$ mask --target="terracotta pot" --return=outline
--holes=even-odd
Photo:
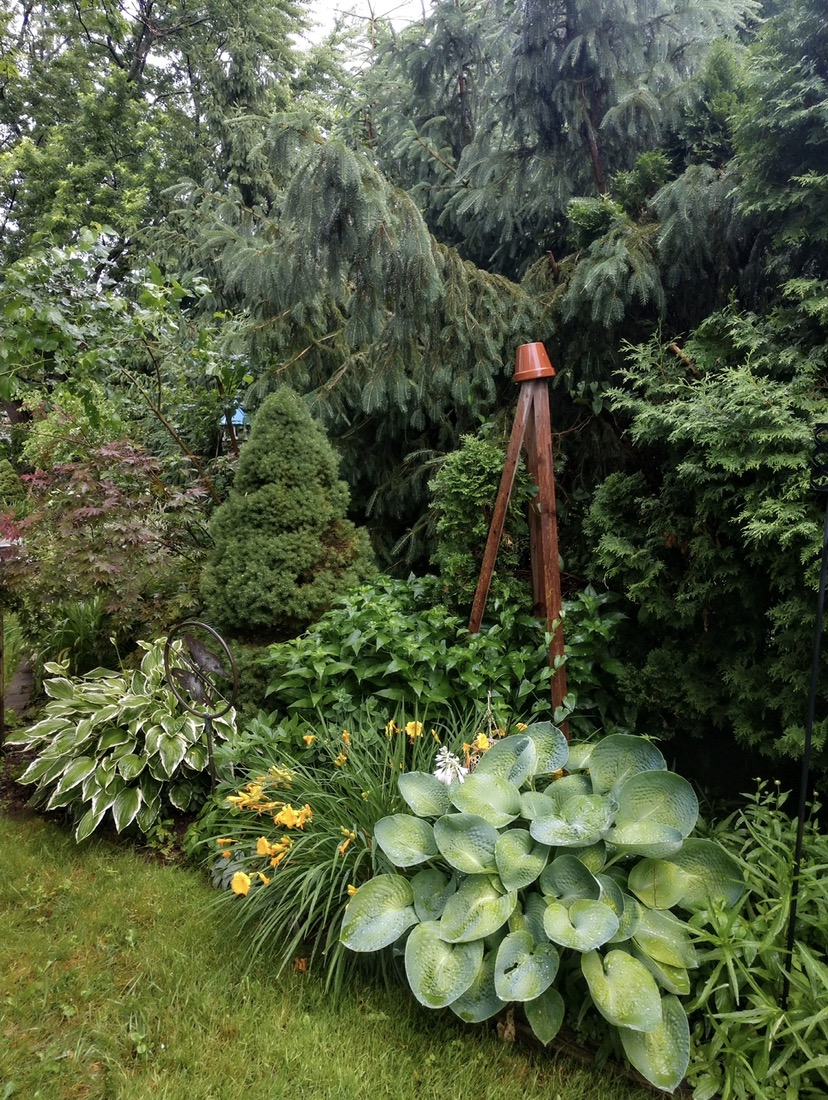
[[[517,348],[514,381],[518,383],[544,378],[553,377],[556,373],[542,342],[535,342],[521,345]]]

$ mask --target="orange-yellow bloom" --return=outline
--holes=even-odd
[[[216,844],[219,846],[224,846],[231,845],[235,843],[235,839],[227,837],[216,838]]]
[[[235,873],[230,885],[232,891],[236,894],[242,896],[246,896],[249,892],[251,884],[250,876],[240,871]]]
[[[346,745],[350,745],[351,741],[351,736],[349,731],[346,729],[342,731],[342,739]]]
[[[342,767],[346,763],[348,758],[346,752],[342,752],[334,759],[334,765],[337,767]]]
[[[347,892],[349,897],[353,897],[357,892],[357,887],[350,883],[347,887]]]
[[[256,872],[260,881],[264,885],[268,885],[272,880],[263,873],[259,871],[260,872]]]
[[[312,745],[317,739],[317,735],[313,734],[308,735],[304,735],[303,738],[304,743],[308,746]]]
[[[390,737],[394,732],[399,732],[399,728],[393,720],[390,720],[386,725],[385,730],[386,736]]]
[[[405,731],[409,739],[412,743],[418,737],[422,736],[423,726],[421,722],[411,721],[405,725]]]

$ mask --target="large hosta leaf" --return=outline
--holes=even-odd
[[[576,775],[568,775],[554,781],[546,787],[544,793],[554,801],[555,812],[559,812],[567,800],[578,795],[594,794],[589,776],[578,774]]]
[[[405,773],[399,777],[398,786],[401,795],[413,812],[420,817],[439,817],[450,812],[451,804],[447,786],[431,774],[419,771]]]
[[[530,725],[522,731],[522,736],[530,738],[535,746],[537,757],[535,767],[535,775],[546,775],[560,770],[566,765],[569,754],[569,746],[564,735],[561,730],[549,722],[538,722]]]
[[[94,758],[87,756],[81,756],[69,763],[65,769],[56,787],[53,795],[62,795],[76,787],[90,775],[94,773],[97,767],[97,762]]]
[[[654,910],[642,909],[639,922],[634,935],[634,942],[638,948],[658,962],[675,967],[693,967],[697,966],[695,949],[690,939],[687,925],[671,914]]]
[[[553,983],[559,967],[559,954],[553,945],[545,942],[537,944],[530,931],[519,931],[511,933],[504,938],[497,952],[494,979],[496,993],[504,1002],[519,1001],[530,1001],[539,996]]]
[[[494,971],[497,952],[493,949],[485,955],[471,986],[459,997],[450,1004],[450,1010],[467,1023],[478,1023],[490,1018],[508,1006],[496,994],[494,982]]]
[[[507,890],[517,890],[522,889],[534,882],[545,868],[550,851],[550,847],[534,840],[528,831],[521,829],[509,829],[499,836],[495,849],[495,859],[498,872],[503,883]]]
[[[615,734],[604,738],[595,745],[588,761],[589,771],[595,792],[604,792],[619,789],[622,784],[633,775],[650,771],[666,771],[667,765],[659,749],[651,742],[644,738],[625,734]]]
[[[499,837],[497,830],[487,821],[478,815],[466,814],[449,814],[438,819],[434,826],[434,836],[438,849],[451,867],[466,874],[492,873],[496,871],[495,850]]]
[[[457,887],[456,881],[440,870],[431,868],[420,871],[410,879],[414,897],[413,903],[416,914],[420,921],[438,920],[441,916],[448,898],[454,893]]]
[[[519,788],[508,780],[492,775],[474,773],[450,792],[450,798],[453,804],[460,812],[479,815],[496,828],[503,828],[521,814],[521,798]]]
[[[584,954],[581,960],[582,971],[586,979],[593,1001],[601,1014],[612,1024],[638,1031],[654,1031],[661,1022],[662,1014],[661,997],[654,978],[643,964],[624,951],[613,948],[603,957],[597,950]]]
[[[341,942],[350,949],[357,952],[373,952],[392,944],[412,925],[417,923],[417,916],[413,904],[414,897],[411,885],[405,878],[395,875],[380,875],[371,879],[360,887],[351,899],[345,914],[340,935]]]
[[[655,1029],[644,1033],[620,1027],[620,1035],[625,1054],[633,1066],[649,1081],[659,1089],[672,1092],[679,1086],[686,1073],[690,1054],[690,1041],[688,1021],[684,1009],[676,997],[668,995],[662,1000],[662,1020]]]
[[[440,933],[447,942],[458,943],[481,939],[495,932],[508,921],[517,904],[517,895],[513,892],[504,892],[499,881],[495,876],[483,875],[471,875],[462,882],[458,890],[447,901],[439,923]]]
[[[566,853],[556,857],[546,868],[541,876],[539,884],[543,893],[554,897],[566,905],[578,900],[600,900],[601,886],[597,879],[579,859],[572,855]]]
[[[692,839],[686,841],[681,850],[669,857],[668,862],[679,868],[683,875],[684,889],[676,904],[688,909],[707,906],[712,898],[721,899],[730,907],[736,904],[744,891],[744,879],[737,861],[719,845],[711,841],[703,839]]]
[[[681,996],[689,995],[691,988],[690,976],[686,968],[672,966],[654,959],[639,949],[634,942],[631,946],[633,956],[639,960],[652,974],[660,988],[669,993]]]
[[[619,920],[609,907],[599,901],[579,900],[568,907],[555,901],[549,903],[544,914],[544,929],[550,940],[555,943],[579,952],[589,952],[606,943],[618,930]]]
[[[544,927],[544,917],[549,901],[546,897],[534,891],[529,891],[523,897],[523,920],[525,928],[532,933],[534,940],[539,943],[550,941]]]
[[[612,806],[606,798],[600,795],[590,795],[584,794],[572,796],[565,801],[557,814],[537,818],[530,823],[530,834],[537,840],[550,846],[579,847],[591,845],[599,841],[607,830],[612,820]]]
[[[457,943],[449,943],[442,939],[440,922],[426,922],[413,929],[406,943],[405,956],[405,967],[408,980],[415,997],[427,1007],[439,1008],[448,1006],[470,988],[482,963],[484,947],[481,941]]]
[[[102,820],[109,806],[107,805],[99,809],[97,812],[91,808],[87,810],[78,823],[75,830],[75,840],[79,843],[90,835],[95,830]]]
[[[538,817],[549,816],[556,812],[556,805],[547,794],[536,791],[526,791],[521,793],[521,817],[529,821],[533,820]]]
[[[618,807],[614,825],[606,839],[623,850],[657,858],[677,851],[694,826],[698,815],[698,801],[692,786],[684,779],[672,772],[650,771],[634,775],[625,781],[617,793]]]
[[[394,865],[402,868],[417,865],[435,857],[438,853],[433,827],[425,820],[406,814],[396,814],[380,819],[373,828],[376,841]]]
[[[554,988],[549,988],[537,998],[524,1004],[524,1012],[534,1034],[542,1044],[546,1045],[555,1038],[564,1020],[565,1008],[563,999],[560,993]]]
[[[640,861],[630,872],[628,879],[629,888],[645,905],[652,909],[670,909],[678,904],[688,885],[687,877],[681,868],[674,863],[661,859],[646,858]]]
[[[534,773],[537,760],[537,752],[534,742],[523,734],[514,734],[494,743],[482,756],[475,770],[475,775],[489,775],[505,779],[519,787]]]

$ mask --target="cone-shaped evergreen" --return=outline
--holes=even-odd
[[[299,633],[324,613],[338,594],[369,576],[374,568],[367,534],[347,520],[348,488],[339,477],[339,460],[321,427],[313,420],[300,396],[283,387],[264,402],[253,421],[250,439],[242,449],[232,492],[210,522],[215,551],[202,576],[202,594],[207,615],[218,628],[238,637],[283,637]]]

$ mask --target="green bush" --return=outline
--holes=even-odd
[[[813,807],[804,833],[796,934],[792,960],[784,952],[790,908],[796,825],[785,805],[787,797],[777,786],[762,786],[744,805],[708,833],[738,861],[748,890],[736,906],[713,905],[694,914],[690,921],[699,959],[690,1006],[693,1050],[688,1074],[695,1100],[816,1100],[828,1094],[828,1015],[825,1004],[828,976],[826,961],[825,871],[828,866],[828,836],[819,829],[818,806]],[[786,968],[790,967],[790,990],[787,1009],[782,1009],[781,996]]]
[[[339,478],[339,461],[321,426],[314,422],[301,398],[285,387],[267,398],[253,420],[249,441],[242,448],[230,497],[215,513],[209,526],[215,547],[202,575],[201,592],[208,617],[220,630],[245,639],[288,637],[298,633],[324,614],[336,596],[373,573],[372,556],[366,533],[345,518],[348,501],[347,485]]]
[[[75,839],[81,842],[110,817],[118,833],[130,826],[148,836],[172,810],[193,810],[202,804],[208,789],[208,752],[203,720],[183,712],[166,681],[163,660],[164,638],[151,643],[138,643],[146,651],[138,670],[118,673],[99,668],[80,680],[66,678],[66,665],[50,664],[46,669],[54,675],[43,684],[49,699],[42,719],[6,743],[37,754],[18,781],[36,786],[30,804],[50,810],[65,809],[75,823]],[[214,721],[214,737],[223,739],[233,728],[233,711]]]
[[[351,714],[373,704],[377,709],[399,708],[429,723],[454,717],[488,696],[496,725],[504,726],[519,717],[550,714],[549,646],[544,624],[526,613],[516,613],[505,607],[494,607],[489,623],[478,635],[468,635],[465,621],[441,604],[442,582],[434,578],[410,578],[406,581],[381,578],[343,598],[304,637],[272,646],[263,664],[270,669],[269,701],[278,713],[320,713],[347,724]],[[588,589],[564,604],[568,695],[556,722],[568,718],[573,729],[584,737],[599,727],[628,727],[634,720],[634,712],[617,706],[616,678],[621,669],[612,644],[620,617],[609,598]]]
[[[448,455],[429,487],[432,493],[432,508],[438,517],[436,525],[437,544],[431,560],[440,577],[442,599],[450,607],[468,615],[473,601],[505,460],[505,448],[487,438],[463,436],[460,449]],[[536,488],[521,461],[518,467],[489,594],[492,604],[512,602],[518,606],[531,606],[530,580],[529,537],[526,509],[536,493]]]
[[[668,770],[659,750],[644,738],[616,734],[591,745],[570,745],[551,723],[536,723],[489,745],[470,775],[457,757],[444,751],[435,771],[412,770],[399,777],[399,788],[409,812],[392,814],[375,822],[372,838],[393,869],[377,874],[356,890],[342,921],[341,941],[352,951],[370,954],[404,941],[406,977],[415,997],[428,1008],[448,1007],[466,1022],[482,1022],[519,1003],[536,1037],[546,1045],[557,1035],[567,1011],[577,1017],[588,999],[618,1036],[627,1058],[653,1085],[672,1092],[684,1078],[690,1054],[689,1025],[679,997],[690,992],[689,970],[698,964],[687,924],[669,911],[675,907],[692,913],[716,897],[733,906],[743,890],[738,864],[711,840],[687,840],[696,823],[699,805],[690,783]]]

